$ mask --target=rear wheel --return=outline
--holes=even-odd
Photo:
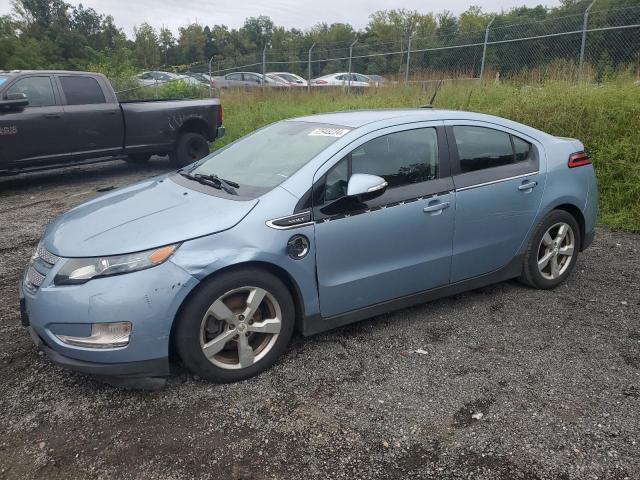
[[[574,217],[566,211],[560,210],[554,210],[543,219],[534,232],[527,249],[521,281],[533,287],[544,289],[552,289],[564,282],[571,272],[576,263],[581,242],[579,225]]]
[[[205,379],[220,383],[239,381],[256,375],[269,368],[286,349],[293,331],[295,314],[293,301],[287,288],[278,278],[262,270],[248,269],[224,273],[203,285],[189,301],[177,320],[176,335],[176,346],[178,354],[186,367],[193,373]]]
[[[185,166],[199,160],[209,154],[209,145],[207,139],[198,133],[193,133],[187,132],[179,135],[174,150],[170,155],[170,159],[176,166],[181,167]]]

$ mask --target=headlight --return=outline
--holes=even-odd
[[[102,277],[127,273],[154,267],[166,261],[177,248],[179,245],[170,245],[150,250],[129,254],[104,257],[80,258],[72,258],[67,260],[54,279],[55,285],[65,285],[82,284],[92,279]]]

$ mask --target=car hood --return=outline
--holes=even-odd
[[[225,199],[180,186],[165,176],[141,182],[109,193],[82,204],[59,217],[47,227],[43,239],[44,246],[53,254],[64,257],[104,256],[135,252],[191,239],[230,229],[241,221],[258,203],[257,199],[246,201]]]

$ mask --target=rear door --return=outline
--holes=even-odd
[[[105,90],[99,79],[91,76],[77,75],[57,75],[56,77],[63,96],[65,118],[72,135],[74,156],[87,157],[99,157],[116,155],[122,152],[124,137],[124,124],[120,106],[116,99],[105,96]]]
[[[509,263],[516,255],[528,235],[540,205],[546,176],[542,170],[546,167],[543,147],[537,141],[522,134],[496,125],[482,122],[447,121],[447,127],[452,163],[453,180],[456,192],[456,214],[451,281],[455,282],[495,271]]]
[[[337,157],[335,162],[318,171],[314,185],[314,203],[315,237],[318,285],[322,317],[329,317],[448,284],[449,280],[455,209],[452,181],[449,172],[445,134],[440,122],[423,122],[384,129],[364,136]],[[348,202],[345,196],[349,177],[355,173],[364,173],[382,176],[388,183],[388,188],[382,195],[364,203]]]
[[[72,144],[59,95],[50,75],[29,75],[14,80],[7,88],[3,95],[15,93],[22,93],[26,94],[30,104],[22,109],[6,110],[0,111],[0,129],[2,133],[0,145],[0,168],[7,168],[13,166],[19,167],[28,164],[43,164],[60,161],[61,158],[71,154]]]

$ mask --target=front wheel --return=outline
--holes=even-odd
[[[547,215],[538,225],[529,243],[525,256],[523,273],[520,279],[524,283],[536,288],[545,289],[555,288],[566,280],[576,263],[581,243],[580,231],[579,226],[575,218],[567,212],[562,210],[554,210]]]
[[[205,379],[219,383],[235,382],[257,375],[271,366],[286,349],[294,329],[295,315],[293,300],[287,288],[277,277],[263,270],[247,269],[223,273],[203,284],[186,305],[177,320],[175,343],[178,355],[189,371]]]
[[[172,163],[179,167],[183,167],[197,161],[209,154],[209,145],[207,139],[200,134],[187,132],[179,135],[174,149],[170,156]]]

